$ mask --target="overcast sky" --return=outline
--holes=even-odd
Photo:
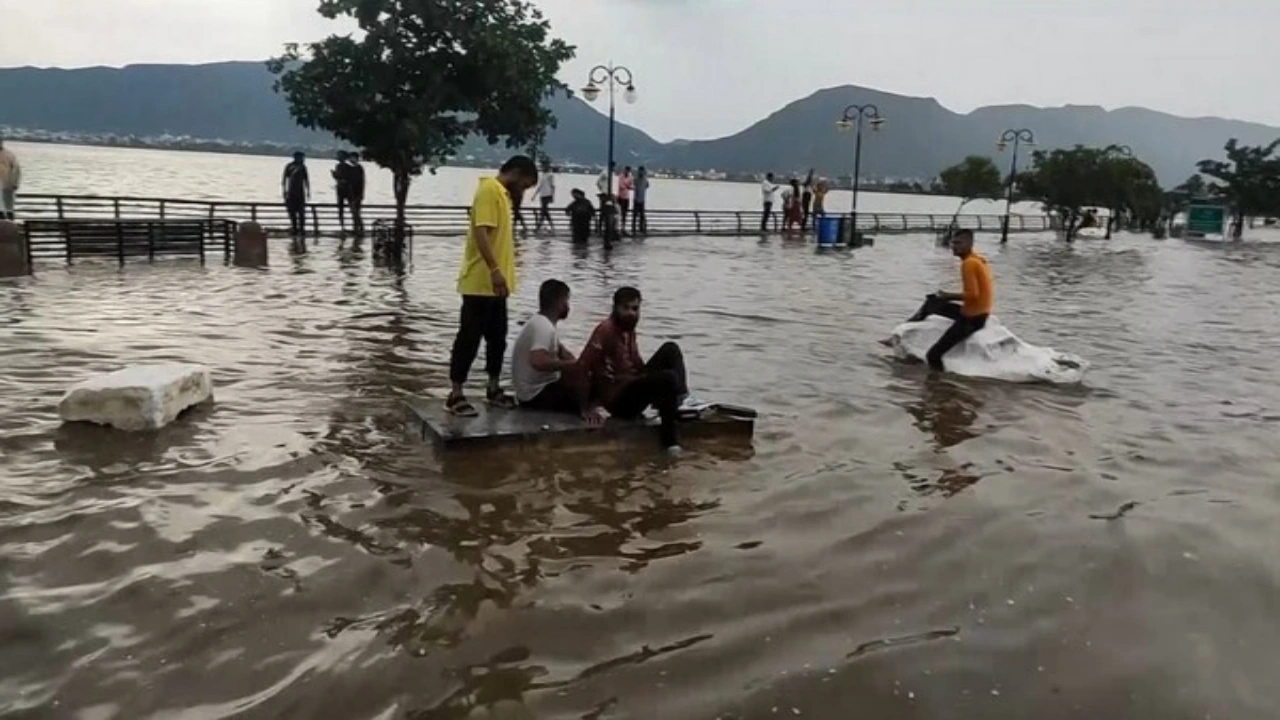
[[[1275,101],[1275,74],[1280,67],[1280,0],[735,0],[538,0],[557,34],[578,47],[578,58],[566,67],[561,79],[578,88],[592,65],[612,59],[634,70],[641,103],[621,109],[620,117],[662,139],[715,137],[735,132],[786,104],[827,86],[857,84],[908,95],[932,96],[958,112],[989,104],[1144,106],[1185,115],[1216,115],[1280,125],[1280,102]],[[72,67],[153,62],[187,63],[234,59],[260,59],[277,53],[285,42],[317,39],[336,27],[313,13],[319,0],[0,0],[0,66],[26,65]]]

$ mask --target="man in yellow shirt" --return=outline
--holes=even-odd
[[[462,296],[460,324],[451,355],[450,376],[452,387],[445,409],[458,416],[471,417],[478,414],[476,409],[465,397],[464,386],[477,355],[482,337],[486,345],[487,398],[492,405],[507,407],[515,404],[501,389],[500,377],[504,361],[508,323],[507,297],[516,290],[516,276],[513,233],[513,197],[520,197],[538,182],[538,171],[533,159],[517,155],[503,165],[496,177],[481,180],[474,196],[462,263],[457,282],[457,290]]]
[[[961,259],[962,293],[942,292],[928,297],[924,305],[910,321],[918,322],[930,315],[941,315],[955,320],[952,325],[927,353],[926,358],[931,369],[940,372],[944,370],[943,358],[949,351],[969,337],[984,328],[995,304],[992,278],[986,259],[973,251],[974,236],[971,230],[959,230],[952,236],[951,245],[954,254]]]

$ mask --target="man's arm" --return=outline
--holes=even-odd
[[[306,168],[302,168],[302,179],[304,186],[306,196],[309,200],[311,196],[311,188],[309,180],[309,172]]]
[[[962,279],[962,289],[960,293],[946,292],[941,292],[937,295],[940,300],[951,302],[975,301],[978,297],[979,292],[976,271],[971,263],[962,263],[961,269]]]

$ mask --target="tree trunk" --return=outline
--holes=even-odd
[[[411,176],[407,171],[395,170],[393,174],[394,185],[393,189],[396,209],[396,216],[393,231],[392,253],[398,262],[404,258],[405,243],[407,234],[406,211],[407,199],[412,180]]]
[[[1244,219],[1243,214],[1237,211],[1233,217],[1231,229],[1231,237],[1235,240],[1242,240]]]

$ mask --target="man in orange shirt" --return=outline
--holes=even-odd
[[[944,370],[943,357],[953,348],[975,333],[984,328],[993,308],[994,294],[992,279],[986,259],[973,251],[973,233],[969,230],[958,230],[951,239],[952,251],[961,261],[962,293],[941,293],[930,295],[921,309],[910,321],[917,322],[931,315],[940,315],[953,319],[954,323],[927,353],[926,358],[931,369],[940,372]]]

